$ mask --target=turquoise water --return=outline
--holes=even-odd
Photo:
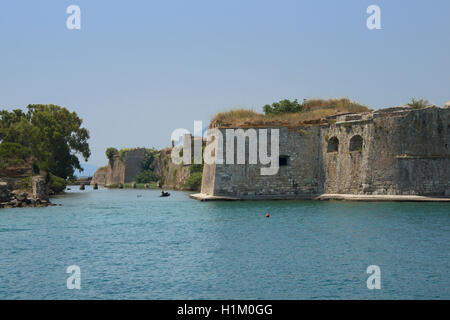
[[[15,209],[0,209],[0,299],[255,299],[450,299],[450,248],[450,204],[438,203],[380,203],[285,201],[251,202],[199,202],[189,199],[186,192],[173,192],[170,198],[159,198],[159,191],[141,190],[94,190],[77,191],[52,199],[62,207]],[[81,290],[69,290],[66,286],[66,267],[77,264],[81,270]],[[378,265],[381,269],[381,290],[368,290],[366,284],[368,265]],[[265,219],[266,211],[272,215]]]

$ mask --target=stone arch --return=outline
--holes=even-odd
[[[338,152],[339,146],[339,139],[337,137],[333,137],[329,139],[328,138],[327,151],[328,153],[333,152]]]
[[[363,139],[360,135],[356,135],[352,137],[350,141],[349,150],[350,152],[357,151],[362,151],[363,143]]]

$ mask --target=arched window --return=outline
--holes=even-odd
[[[363,143],[363,139],[360,135],[356,135],[352,137],[350,141],[349,151],[351,152],[354,151],[362,151]]]
[[[337,137],[333,137],[328,140],[327,151],[328,153],[333,152],[338,152],[339,145],[339,141]]]

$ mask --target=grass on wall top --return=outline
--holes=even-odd
[[[353,101],[347,98],[339,99],[316,99],[308,100],[303,103],[298,105],[297,112],[266,112],[272,110],[270,106],[265,106],[266,113],[265,114],[246,109],[238,109],[217,113],[213,118],[210,125],[211,128],[226,127],[251,127],[274,126],[300,126],[311,120],[317,120],[338,114],[345,113],[354,113],[371,111],[368,107]],[[279,103],[274,103],[274,105]]]

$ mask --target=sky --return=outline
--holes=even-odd
[[[93,0],[1,0],[0,5],[0,109],[24,108],[29,104],[56,104],[77,112],[90,132],[91,157],[88,162],[93,165],[103,165],[107,163],[105,148],[154,147],[169,147],[171,132],[179,127],[193,131],[194,120],[202,120],[205,128],[216,112],[244,107],[260,112],[263,105],[284,99],[348,97],[375,109],[405,104],[413,97],[424,98],[442,107],[450,98],[450,0],[421,1],[407,0],[308,0],[304,1],[268,0],[110,1]],[[81,30],[69,30],[66,26],[68,5],[78,5],[81,10]],[[366,25],[368,6],[374,4],[381,8],[381,30],[369,30]]]

